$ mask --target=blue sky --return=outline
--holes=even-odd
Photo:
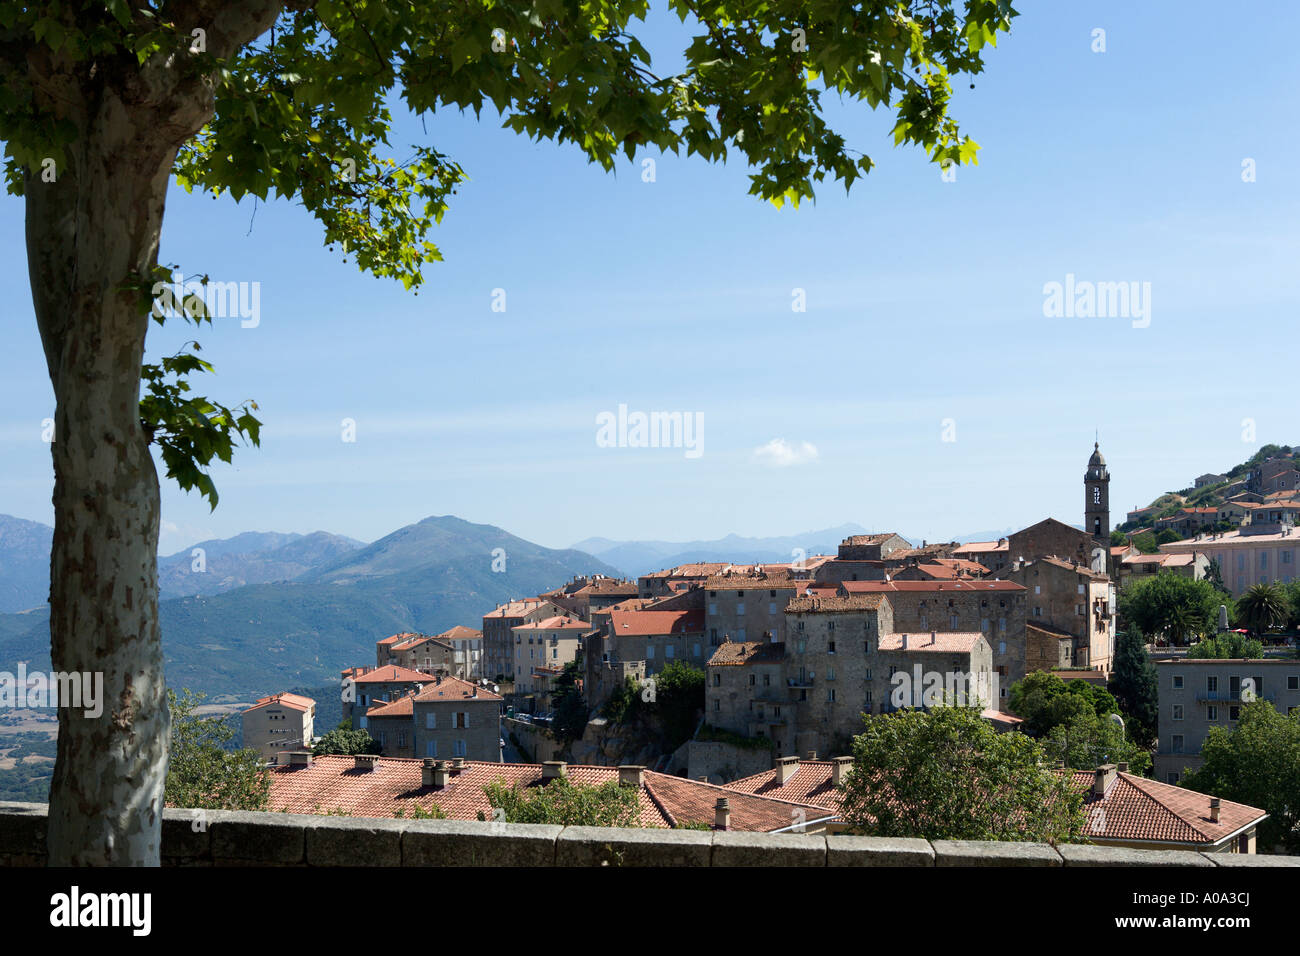
[[[936,539],[987,529],[1018,527],[1048,515],[1082,521],[1082,476],[1096,428],[1112,470],[1112,515],[1247,457],[1262,443],[1300,441],[1291,353],[1300,290],[1294,37],[1300,32],[1300,6],[1278,5],[1260,21],[1224,15],[1218,3],[1028,3],[972,90],[960,87],[954,112],[983,151],[948,184],[918,150],[892,148],[888,115],[834,108],[849,144],[872,155],[878,167],[848,195],[825,185],[815,205],[777,210],[747,195],[746,168],[660,157],[652,184],[629,162],[608,176],[571,149],[530,142],[498,128],[498,120],[448,113],[429,119],[427,138],[464,165],[470,177],[434,238],[444,255],[417,298],[324,250],[315,221],[294,205],[218,202],[172,190],[160,258],[219,280],[261,282],[261,323],[254,329],[223,319],[199,336],[218,373],[206,390],[226,402],[255,397],[265,426],[262,445],[215,469],[220,508],[164,484],[162,551],[245,530],[332,531],[370,540],[430,514],[457,514],[556,547],[587,537],[681,539],[790,533],[848,522]],[[40,425],[54,407],[29,300],[20,200],[0,198],[0,278],[8,292],[0,357],[0,512],[51,523],[51,468]],[[1070,274],[1081,280],[1150,282],[1151,326],[1136,329],[1128,318],[1044,318],[1043,285]],[[595,417],[624,403],[631,409],[702,414],[703,455],[688,460],[681,449],[599,448]],[[776,439],[817,450],[786,466],[754,452]],[[173,351],[188,335],[178,328],[151,332],[150,354]],[[676,21],[654,17],[651,50],[671,50]],[[1093,28],[1106,29],[1106,53],[1091,52]],[[356,420],[356,442],[341,441],[342,419]],[[792,312],[792,289],[806,290],[807,311]],[[396,141],[427,141],[416,121]],[[1244,159],[1256,161],[1257,182],[1242,182]],[[490,309],[495,288],[506,290],[506,312]],[[1255,421],[1257,440],[1243,442],[1243,419]],[[943,441],[943,420],[954,421],[956,441]]]

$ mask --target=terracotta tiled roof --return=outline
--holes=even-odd
[[[879,641],[879,651],[907,651],[947,653],[970,653],[983,635],[978,632],[949,632],[940,631],[927,633],[894,633],[881,635]],[[906,648],[902,645],[904,637],[908,638]]]
[[[726,784],[726,788],[739,792],[815,805],[831,812],[838,812],[838,799],[832,780],[833,762],[828,760],[800,760],[798,766],[783,785],[777,785],[777,769],[766,771]]]
[[[426,683],[432,679],[431,675],[396,665],[385,665],[373,669],[357,676],[352,677],[355,683],[365,684],[374,683]]]
[[[537,608],[541,605],[550,603],[539,598],[508,602],[499,606],[492,611],[484,615],[485,619],[495,617],[508,618],[521,617]]]
[[[727,562],[702,562],[684,564],[643,576],[648,579],[678,577],[706,577],[720,572],[730,566]]]
[[[708,662],[708,666],[742,666],[756,663],[775,662],[784,659],[785,643],[743,642],[724,641],[717,649]]]
[[[666,610],[662,611],[635,611],[631,612],[615,611],[611,614],[611,625],[615,636],[639,636],[702,633],[704,629],[704,612],[700,610]]]
[[[591,630],[591,625],[587,622],[564,616],[555,616],[536,622],[519,625],[512,629],[518,631],[541,630],[551,630],[584,631]]]
[[[352,756],[316,756],[310,766],[279,765],[271,770],[270,810],[304,813],[340,811],[352,816],[392,818],[400,812],[413,817],[416,805],[427,811],[435,805],[451,819],[476,820],[480,812],[490,819],[492,811],[483,788],[495,781],[524,788],[544,786],[542,765],[467,761],[460,771],[454,771],[446,788],[423,787],[421,759],[380,757],[372,770],[357,770]],[[823,807],[738,793],[727,788],[645,770],[638,798],[640,825],[654,827],[713,822],[716,799],[727,797],[731,812],[731,827],[737,830],[767,832],[788,828],[804,819],[810,823],[830,816]],[[597,786],[620,779],[617,767],[568,766],[565,777],[576,785]]]
[[[882,544],[894,537],[899,537],[893,532],[885,533],[861,535],[854,535],[844,538],[842,544],[853,546],[873,545]]]
[[[460,640],[468,640],[481,639],[483,635],[481,630],[474,629],[463,625],[455,625],[450,629],[435,636],[443,641]]]
[[[1009,545],[1005,538],[998,541],[992,541],[970,542],[960,545],[953,549],[953,554],[964,554],[968,553],[979,554],[1005,551],[1009,551]]]
[[[472,682],[451,676],[444,676],[439,680],[433,677],[413,700],[419,702],[442,701],[454,700],[459,701],[475,699],[479,700],[500,701],[504,698],[489,690]]]
[[[421,636],[413,632],[402,632],[377,641],[377,645],[385,646],[410,639],[411,638]]]
[[[261,698],[256,703],[245,710],[244,714],[275,704],[299,711],[306,712],[316,705],[314,699],[286,692]]]
[[[393,702],[386,702],[380,701],[373,704],[366,712],[367,718],[377,717],[382,718],[411,718],[413,714],[413,695],[406,695]]]
[[[792,613],[848,612],[871,611],[878,610],[885,598],[883,594],[869,594],[863,593],[842,597],[837,595],[832,596],[803,595],[791,599],[787,604],[785,610]]]
[[[975,592],[1002,592],[1025,591],[1024,586],[1014,582],[999,580],[966,580],[962,581],[940,580],[924,580],[920,581],[843,581],[840,586],[850,594],[934,591],[948,592],[952,591]]]
[[[1084,805],[1087,821],[1084,832],[1095,839],[1140,840],[1210,845],[1248,825],[1264,819],[1264,810],[1222,799],[1219,823],[1210,822],[1210,796],[1127,773],[1118,773],[1102,797],[1093,793],[1094,774],[1090,771],[1075,771],[1070,775],[1077,790],[1087,792]]]
[[[766,589],[797,588],[801,582],[785,574],[750,573],[740,572],[738,573],[726,573],[710,576],[705,583],[706,589],[723,590]]]
[[[1070,771],[1071,781],[1077,791],[1086,793],[1084,807],[1086,818],[1081,834],[1095,840],[1144,841],[1210,845],[1265,817],[1265,811],[1223,799],[1218,824],[1209,822],[1210,796],[1127,773],[1117,773],[1103,797],[1092,793],[1094,774],[1090,771]],[[831,783],[832,761],[801,760],[797,769],[782,787],[777,785],[775,768],[728,784],[726,788],[746,793],[813,803],[827,810],[838,810],[837,794]]]

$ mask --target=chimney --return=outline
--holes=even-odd
[[[806,758],[810,761],[815,761],[817,758],[817,751],[809,751]]]
[[[799,763],[799,759],[797,756],[777,757],[776,766],[776,782],[779,787],[788,782],[797,770]]]
[[[379,759],[378,755],[368,754],[359,754],[354,756],[354,769],[366,772],[373,771],[377,764]]]
[[[1210,821],[1214,823],[1218,823],[1220,819],[1221,799],[1217,797],[1212,797],[1210,803]]]
[[[566,761],[545,761],[542,763],[543,773],[543,780],[549,780],[562,778],[566,778]]]
[[[845,756],[833,758],[831,780],[832,784],[837,786],[843,783],[846,779],[852,767],[853,762],[853,758]]]
[[[937,632],[932,630],[929,644],[933,645],[937,643]]]
[[[1118,773],[1129,773],[1129,766],[1128,762],[1118,762]]]
[[[435,786],[435,769],[437,762],[434,758],[426,758],[422,760],[421,771],[422,787],[430,787]]]
[[[908,650],[908,634],[904,632],[901,636],[901,642],[902,650]]]
[[[291,751],[287,753],[287,762],[289,766],[295,766],[310,767],[312,764],[313,754],[309,751]]]
[[[714,829],[724,831],[729,829],[730,817],[730,810],[728,798],[721,797],[717,799],[715,806],[715,814]]]
[[[1103,798],[1109,785],[1116,779],[1116,765],[1112,764],[1105,764],[1098,767],[1094,774],[1093,794]]]
[[[467,762],[465,757],[455,757],[452,763],[452,768],[458,772],[464,770]]]
[[[645,767],[640,765],[620,765],[618,768],[620,786],[631,787],[639,789],[643,786]]]

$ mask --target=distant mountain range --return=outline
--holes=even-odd
[[[341,668],[373,661],[375,639],[406,629],[435,633],[459,623],[477,627],[483,614],[504,600],[537,594],[582,573],[618,574],[615,568],[581,551],[547,549],[493,527],[444,516],[427,518],[366,545],[333,535],[249,535],[195,546],[205,548],[208,572],[191,572],[191,548],[165,559],[169,588],[214,588],[160,601],[160,615],[169,686],[202,690],[215,698],[245,699],[294,686],[315,686],[337,682]],[[31,667],[49,666],[48,607],[21,613],[0,614],[0,669],[12,670],[19,660]],[[321,560],[298,571],[290,580],[261,581],[258,577],[303,565],[315,555]],[[229,588],[186,581],[206,575],[220,576]],[[494,549],[505,559],[503,571],[493,571]],[[42,560],[48,568],[48,540]]]
[[[52,527],[39,523],[0,514],[0,612],[16,612],[45,605],[48,599],[49,581],[49,560],[53,531]]]
[[[643,574],[691,562],[786,563],[795,558],[794,549],[801,549],[805,555],[835,554],[841,541],[848,536],[871,533],[856,523],[847,523],[836,527],[787,536],[754,538],[731,535],[717,540],[682,542],[650,541],[618,541],[598,537],[585,539],[571,546],[576,550],[589,553],[619,569],[623,575],[634,578]],[[950,539],[960,542],[999,539],[1016,529],[1007,529],[970,533]],[[923,542],[919,536],[900,535],[914,544]]]

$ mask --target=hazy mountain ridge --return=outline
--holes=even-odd
[[[164,599],[187,596],[212,595],[247,585],[293,580],[324,563],[330,562],[365,546],[364,542],[322,531],[309,534],[245,533],[233,538],[202,542],[166,558],[160,558],[158,564],[160,596]],[[203,550],[204,570],[194,571],[195,550]]]
[[[0,514],[0,613],[18,612],[42,605],[48,601],[49,581],[49,560],[53,531],[52,527],[36,522]]]
[[[435,633],[459,624],[478,627],[483,614],[504,600],[537,594],[583,573],[617,574],[612,567],[580,551],[547,549],[488,525],[478,525],[452,517],[435,517],[404,527],[373,543],[333,557],[298,580],[246,585],[216,594],[164,599],[159,604],[168,684],[243,699],[291,687],[336,684],[342,667],[373,662],[375,640],[406,629]],[[48,608],[25,614],[0,614],[0,669],[13,669],[20,660],[32,668],[49,666]],[[504,570],[493,571],[494,549],[503,548]],[[298,537],[276,551],[301,545],[311,535]]]

